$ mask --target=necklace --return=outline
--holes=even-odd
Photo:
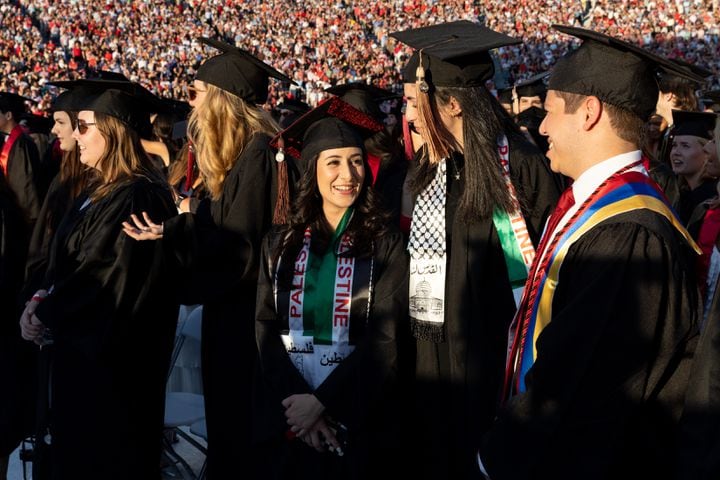
[[[455,180],[459,180],[460,178],[460,174],[462,170],[463,169],[458,169],[456,162],[456,161],[453,155],[449,155],[451,156],[449,157],[452,161],[453,166],[455,171],[454,176]]]

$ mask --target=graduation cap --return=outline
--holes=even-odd
[[[14,93],[8,92],[0,92],[0,112],[12,112],[18,115],[26,111],[26,102],[34,102],[30,99]]]
[[[544,98],[547,91],[546,79],[550,75],[549,71],[535,75],[516,84],[514,88],[518,98],[523,97],[532,97],[539,96]]]
[[[429,85],[452,87],[469,87],[482,85],[494,75],[493,60],[489,53],[491,49],[522,43],[521,40],[494,31],[488,28],[469,21],[458,21],[392,33],[389,35],[417,50],[409,60],[402,73],[404,82],[413,83],[420,81],[420,89],[429,89]]]
[[[110,89],[121,90],[141,99],[147,103],[146,109],[152,113],[167,113],[167,107],[162,102],[160,98],[155,95],[139,83],[127,80],[91,79],[84,79],[48,82],[49,85],[69,89],[74,89],[81,87],[87,92],[101,92]]]
[[[710,90],[701,92],[700,96],[700,100],[704,107],[712,110],[716,113],[720,112],[720,90]]]
[[[705,112],[697,112],[676,110],[672,110],[673,119],[674,125],[671,132],[674,137],[688,135],[707,139],[709,140],[713,138],[713,133],[717,116],[715,113]]]
[[[296,99],[289,98],[285,98],[282,103],[281,103],[276,106],[276,111],[288,111],[280,116],[279,122],[278,122],[281,128],[286,128],[312,108],[306,103]]]
[[[117,89],[109,89],[99,92],[90,92],[77,101],[77,110],[87,110],[112,116],[118,119],[133,129],[140,134],[143,135],[152,130],[151,129],[149,118],[151,112],[148,110],[148,106],[143,98],[133,95],[129,92]]]
[[[187,119],[191,112],[192,108],[188,102],[177,100],[170,98],[160,98],[159,100],[163,107],[164,111],[159,113],[166,113],[176,118],[181,119]]]
[[[320,104],[314,109],[306,113],[291,125],[273,138],[270,144],[275,148],[283,149],[293,157],[306,163],[323,151],[330,149],[355,146],[364,149],[364,139],[384,128],[381,123],[337,97],[331,97]]]
[[[88,77],[88,79],[106,80],[117,81],[123,81],[128,82],[131,80],[124,75],[124,74],[116,72],[103,70],[93,70]]]
[[[263,104],[267,100],[268,90],[268,81],[271,76],[283,82],[294,84],[292,80],[246,51],[217,40],[201,37],[200,41],[219,50],[224,53],[207,59],[199,68],[196,75],[196,79],[213,85],[237,96],[247,101],[257,104]]]
[[[596,97],[606,103],[634,112],[643,120],[647,119],[655,109],[659,93],[656,74],[661,71],[697,81],[702,79],[693,73],[685,70],[672,61],[648,52],[642,48],[604,34],[582,28],[559,25],[553,25],[554,29],[584,40],[582,45],[562,58],[556,63],[549,80],[548,89]]]
[[[392,92],[375,86],[360,82],[352,82],[338,85],[328,88],[325,91],[339,97],[344,101],[364,113],[381,122],[385,118],[385,114],[380,109],[379,103],[385,100],[400,97]]]
[[[680,76],[687,80],[689,80],[693,83],[699,85],[703,84],[714,73],[700,66],[691,64],[679,59],[671,59],[669,60],[679,67],[685,74]],[[688,78],[688,75],[692,77],[694,78]]]
[[[512,104],[513,88],[509,87],[510,88],[498,89],[497,92],[497,98],[500,103]]]
[[[53,119],[42,115],[38,115],[30,113],[20,115],[20,123],[25,124],[31,133],[38,133],[49,134],[51,129],[52,129]]]

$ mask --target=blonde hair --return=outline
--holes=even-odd
[[[188,137],[194,144],[197,163],[205,185],[212,199],[216,200],[220,197],[227,172],[232,168],[252,136],[257,133],[275,134],[280,129],[264,111],[253,105],[249,104],[237,96],[210,84],[207,84],[207,91],[204,101],[192,111],[188,124]]]
[[[95,118],[96,126],[106,141],[106,148],[96,166],[95,187],[91,195],[92,201],[96,201],[111,193],[117,185],[139,175],[157,177],[153,174],[154,170],[149,158],[142,147],[138,133],[118,119],[112,116],[95,111]]]

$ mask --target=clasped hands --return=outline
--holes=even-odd
[[[334,431],[323,414],[325,408],[319,400],[312,394],[293,394],[282,401],[290,430],[305,443],[320,452],[331,451],[341,455],[342,451],[340,443],[337,439]]]

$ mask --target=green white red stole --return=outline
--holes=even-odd
[[[365,324],[368,320],[372,290],[372,258],[358,259],[342,255],[351,248],[351,242],[345,231],[352,216],[351,207],[342,218],[334,234],[327,252],[320,256],[313,254],[311,248],[312,233],[309,227],[305,230],[303,245],[294,262],[293,288],[284,294],[278,293],[277,274],[275,279],[276,307],[278,312],[288,312],[288,330],[281,332],[281,338],[292,363],[313,390],[323,383],[332,372],[354,349],[351,320]]]

